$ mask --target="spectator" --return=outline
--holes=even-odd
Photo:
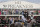
[[[2,14],[3,16],[3,8],[1,12]]]
[[[7,25],[4,25],[4,27],[7,27]]]
[[[2,24],[6,24],[6,19],[4,18],[2,18],[1,21]],[[4,25],[1,26],[4,27]]]
[[[14,23],[14,19],[15,21],[14,17],[12,23]]]
[[[1,14],[1,9],[0,11],[0,16]]]
[[[36,10],[36,14],[38,15],[38,10]]]
[[[12,12],[10,8],[9,11],[8,11],[11,16],[12,14]]]
[[[1,17],[0,19],[0,25],[1,23]]]
[[[10,22],[11,25],[13,21],[13,20],[10,16],[9,18]]]
[[[12,10],[12,14],[15,14],[15,10]]]
[[[23,12],[19,13],[23,15],[24,13],[24,11],[21,11]]]
[[[18,22],[18,18],[16,17],[14,21],[14,23]]]
[[[19,10],[16,10],[16,14],[19,14]]]
[[[22,16],[24,13],[24,11],[22,11]]]
[[[6,24],[6,19],[4,18],[2,18],[1,21],[2,24]]]

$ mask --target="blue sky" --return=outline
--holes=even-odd
[[[26,1],[34,3],[39,3],[40,5],[40,0],[20,0],[22,1]],[[1,2],[6,1],[11,1],[9,0],[0,0],[0,2],[3,1]]]

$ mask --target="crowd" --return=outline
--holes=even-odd
[[[13,24],[18,27],[18,25],[21,25],[21,27],[23,26],[27,27],[31,27],[33,22],[35,22],[33,18],[33,14],[32,12],[31,19],[28,15],[28,11],[25,10],[22,17],[19,19],[18,17],[14,17],[2,18],[0,20],[0,24]],[[3,27],[5,26],[3,25],[2,25]]]
[[[36,18],[35,20],[33,14],[34,14],[32,10],[31,15],[32,16],[27,16],[29,15],[29,11],[27,10],[24,11],[23,9],[22,11],[17,9],[18,10],[14,10],[8,9],[10,10],[5,9],[1,9],[3,10],[0,10],[0,16],[2,12],[2,15],[9,15],[16,14],[20,14],[18,13],[22,14],[22,15],[19,20],[19,17],[11,17],[11,16],[6,18],[4,17],[0,17],[0,24],[5,24],[1,26],[3,27],[7,27],[6,23],[7,24],[10,24],[10,27],[24,27],[24,26],[27,27],[35,27],[35,23],[37,23],[36,20]],[[38,9],[36,13],[37,15],[38,13]],[[40,18],[39,19],[40,21]],[[38,20],[37,19],[37,21],[38,21]],[[13,25],[14,26],[12,26],[12,25]],[[39,25],[39,27],[40,27],[40,26]]]
[[[15,24],[17,22],[21,22],[22,23],[21,17],[19,20],[19,17],[10,17],[6,18],[4,17],[0,17],[0,24],[2,24],[0,27],[8,26],[9,27],[8,25],[11,24],[9,25]],[[7,25],[6,26],[6,24],[7,24]],[[11,27],[12,27],[13,26],[11,26]]]
[[[22,10],[23,9],[19,10],[21,9],[0,9],[0,15],[10,15],[19,14],[23,14],[25,10],[28,11],[26,9]],[[34,15],[40,15],[40,10],[28,10],[29,16],[32,12],[33,14]]]
[[[17,9],[14,10],[10,9],[0,9],[0,15],[10,15],[15,14],[19,14],[19,10]]]

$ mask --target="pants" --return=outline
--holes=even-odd
[[[33,25],[31,23],[27,23],[27,27],[31,27]]]

